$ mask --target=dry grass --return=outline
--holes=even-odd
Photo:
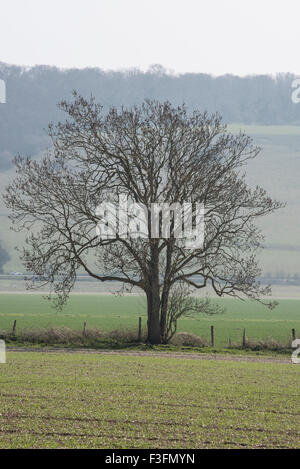
[[[254,351],[276,351],[280,352],[285,351],[291,351],[291,341],[283,342],[280,341],[271,337],[266,338],[268,339],[261,339],[257,340],[251,339],[246,338],[244,347],[241,343],[235,343],[229,344],[228,348],[239,349],[244,349]]]
[[[171,344],[178,346],[199,347],[205,347],[209,346],[209,344],[207,340],[200,337],[194,334],[190,333],[183,332],[179,332],[178,334],[177,332],[171,341]]]
[[[107,337],[113,340],[117,343],[137,343],[138,341],[138,334],[136,330],[134,329],[126,329],[122,330],[120,329],[116,329],[107,333]],[[144,330],[142,331],[141,342],[145,344],[147,337],[147,332],[148,331]]]
[[[109,332],[105,332],[99,329],[93,328],[88,328],[84,331],[75,330],[65,327],[52,327],[50,328],[40,328],[26,329],[19,331],[15,334],[7,331],[0,331],[0,338],[8,342],[13,342],[37,344],[61,345],[88,346],[93,347],[104,343],[125,344],[132,344],[138,342],[138,334],[137,330],[128,329],[122,330],[117,329]],[[143,331],[142,336],[142,342],[146,342],[146,331]]]
[[[122,345],[138,345],[138,343],[146,343],[147,339],[147,332],[144,328],[142,331],[141,341],[139,341],[137,329],[115,329],[109,332],[94,328],[87,328],[85,331],[75,330],[65,327],[52,327],[50,328],[31,328],[20,330],[14,334],[10,331],[0,331],[0,339],[4,339],[7,343],[53,345],[59,345],[79,347],[99,348]],[[233,349],[242,349],[252,351],[261,351],[284,352],[291,350],[291,341],[281,342],[271,337],[257,340],[246,338],[244,347],[240,342],[230,342],[226,348]],[[210,347],[209,341],[192,333],[182,332],[177,332],[170,343],[171,346],[180,347],[188,347],[201,348]]]

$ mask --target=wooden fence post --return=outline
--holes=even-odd
[[[84,322],[83,335],[84,337],[86,334],[86,328],[87,324],[88,323]]]
[[[15,335],[16,331],[16,320],[14,320],[12,332],[13,335]]]
[[[296,338],[296,332],[294,328],[292,330],[292,336],[293,342]]]
[[[215,344],[214,335],[214,326],[211,326],[211,345],[213,348]]]
[[[246,333],[244,328],[243,333],[243,337],[242,344],[245,349],[246,343]]]
[[[142,340],[142,319],[143,318],[139,317],[139,321],[138,336],[138,342],[141,342]]]

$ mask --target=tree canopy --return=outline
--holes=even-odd
[[[196,111],[189,112],[185,105],[175,107],[167,101],[163,102],[147,100],[130,108],[112,108],[106,113],[100,105],[75,93],[73,102],[62,101],[59,108],[67,114],[66,121],[49,126],[49,134],[54,148],[40,162],[19,156],[16,160],[17,176],[8,188],[5,197],[6,205],[13,210],[12,219],[19,227],[30,230],[22,258],[28,272],[40,277],[57,294],[58,304],[63,305],[73,287],[78,271],[82,270],[100,281],[121,281],[125,286],[141,288],[147,298],[148,324],[148,339],[150,343],[167,342],[174,331],[170,324],[171,316],[176,321],[181,310],[185,312],[184,301],[192,289],[204,291],[209,285],[218,296],[229,296],[259,300],[270,293],[270,288],[261,286],[257,279],[260,272],[257,258],[264,237],[255,224],[256,219],[266,215],[281,207],[281,203],[271,199],[262,187],[248,188],[242,170],[248,160],[257,157],[260,151],[244,133],[230,134],[219,115]],[[163,218],[159,218],[159,235],[152,236],[153,220],[151,209],[154,203],[182,207],[188,202],[193,206],[191,217],[193,225],[197,216],[195,208],[198,204],[204,207],[205,230],[203,244],[189,248],[175,235],[176,225],[174,210],[169,211],[170,227],[167,237],[161,230]],[[117,233],[99,237],[95,226],[107,223],[104,213],[97,210],[98,205],[116,206],[124,194],[131,203],[145,207],[146,236],[121,236]],[[186,309],[211,312],[206,301],[200,300],[196,306],[192,301]]]

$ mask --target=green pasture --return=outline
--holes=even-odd
[[[59,326],[63,326],[78,330],[82,329],[85,321],[88,328],[97,328],[107,331],[117,329],[130,329],[138,327],[138,318],[142,316],[142,324],[146,328],[146,305],[144,296],[124,296],[85,294],[73,294],[64,310],[60,312],[53,309],[50,302],[43,299],[41,294],[0,294],[0,330],[10,330],[15,319],[18,329]],[[216,346],[221,347],[228,344],[230,338],[232,342],[241,341],[244,327],[248,339],[265,339],[271,337],[284,342],[290,338],[292,327],[300,333],[300,300],[279,300],[279,305],[274,311],[253,302],[230,299],[217,299],[213,300],[227,309],[223,315],[201,316],[194,318],[184,318],[179,321],[178,330],[193,333],[207,339],[210,337],[210,326],[214,324]]]
[[[232,132],[237,132],[241,130],[245,132],[246,134],[255,135],[278,136],[300,136],[300,126],[294,125],[260,125],[238,124],[228,124],[228,130]]]

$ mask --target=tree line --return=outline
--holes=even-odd
[[[61,117],[61,113],[55,104],[62,99],[69,99],[74,89],[87,98],[92,94],[107,111],[111,105],[119,107],[142,103],[145,98],[154,99],[161,101],[169,100],[173,105],[180,105],[184,102],[191,111],[197,109],[211,113],[218,111],[223,117],[224,122],[263,125],[284,125],[300,123],[300,106],[292,102],[292,83],[295,78],[293,74],[280,74],[274,77],[265,75],[238,77],[229,74],[217,77],[203,73],[187,73],[179,75],[171,74],[160,65],[153,65],[145,72],[136,69],[121,71],[105,71],[94,68],[64,70],[48,66],[39,66],[28,68],[0,63],[0,79],[5,80],[7,92],[7,103],[0,105],[0,170],[10,168],[13,156],[17,153],[37,155],[48,147],[49,139],[43,128],[47,127],[49,121],[58,122]]]

